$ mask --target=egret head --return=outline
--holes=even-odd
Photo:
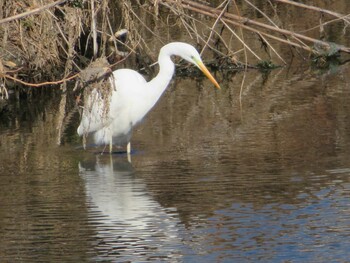
[[[204,64],[197,50],[191,45],[186,43],[179,42],[176,42],[168,44],[170,46],[171,44],[171,50],[173,55],[176,55],[197,66],[213,84],[220,90],[220,86]]]

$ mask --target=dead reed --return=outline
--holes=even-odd
[[[145,66],[156,60],[158,47],[169,41],[186,39],[191,42],[207,54],[207,63],[222,69],[236,67],[245,68],[260,65],[270,66],[287,63],[285,50],[289,48],[291,54],[313,54],[317,56],[330,56],[341,53],[350,53],[350,48],[341,43],[331,43],[327,38],[327,28],[335,24],[342,24],[343,30],[340,34],[346,35],[350,24],[350,14],[343,14],[320,7],[303,4],[288,0],[269,0],[263,6],[260,1],[242,0],[238,6],[235,0],[210,1],[178,0],[154,0],[150,1],[130,0],[117,1],[103,0],[1,0],[0,5],[0,73],[2,88],[9,86],[18,79],[22,84],[33,82],[30,86],[38,86],[50,84],[61,84],[72,78],[88,65],[90,61],[102,56],[113,57],[112,63],[116,62],[123,56],[118,50],[121,44],[126,53],[137,54],[137,61]],[[296,29],[280,15],[284,9],[292,7],[294,11],[307,12],[318,18]],[[122,43],[114,37],[114,32],[124,28],[128,30],[127,42]],[[65,89],[65,85],[60,86]]]

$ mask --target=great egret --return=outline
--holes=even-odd
[[[123,145],[127,144],[127,153],[130,154],[131,150],[130,140],[133,127],[142,120],[145,115],[151,110],[167,87],[174,73],[175,66],[171,59],[171,55],[176,55],[197,66],[209,79],[216,87],[220,89],[219,85],[215,79],[204,65],[197,50],[192,46],[186,43],[178,42],[173,42],[162,47],[158,56],[159,72],[157,76],[148,82],[138,72],[128,69],[120,69],[113,72],[110,81],[114,89],[111,94],[110,98],[104,98],[98,90],[93,90],[90,95],[86,98],[81,122],[77,130],[80,136],[94,133],[94,140],[97,145],[109,145],[109,149],[111,154],[113,144],[119,145]]]

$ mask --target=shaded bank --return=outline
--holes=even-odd
[[[180,40],[196,44],[199,50],[205,51],[206,60],[214,67],[229,69],[256,65],[268,68],[272,65],[289,64],[288,59],[296,55],[306,59],[307,54],[303,53],[304,49],[313,54],[325,58],[336,55],[341,51],[348,52],[348,48],[344,46],[350,40],[346,37],[350,20],[347,16],[346,1],[339,1],[333,4],[326,5],[320,0],[312,6],[297,4],[291,1],[276,0],[262,6],[259,1],[213,1],[210,5],[194,1],[183,1],[179,3],[171,0],[143,2],[129,0],[119,1],[72,0],[44,1],[40,5],[34,0],[2,1],[0,8],[0,51],[2,55],[0,59],[0,71],[3,76],[12,76],[11,81],[7,81],[6,86],[11,86],[14,77],[34,83],[49,80],[64,79],[68,76],[81,71],[92,59],[102,56],[108,56],[112,64],[120,60],[122,56],[118,49],[133,55],[128,58],[128,63],[133,62],[140,68],[146,67],[156,60],[159,47],[171,41]],[[115,38],[114,33],[124,28],[128,31],[128,39],[125,43]],[[299,17],[301,11],[305,16]]]
[[[288,1],[271,1],[274,5],[245,0],[239,3],[234,1],[214,1],[207,5],[193,1],[183,1],[181,5],[173,1],[144,2],[127,0],[121,1],[104,0],[100,1],[89,0],[53,1],[46,0],[40,5],[35,0],[3,1],[0,5],[0,113],[7,117],[15,108],[7,99],[10,89],[17,99],[21,96],[34,97],[46,90],[36,91],[29,87],[29,83],[35,87],[45,85],[60,92],[59,112],[57,124],[59,135],[58,143],[62,143],[62,136],[72,118],[77,111],[82,91],[74,88],[80,74],[95,58],[107,57],[111,69],[127,67],[146,73],[151,77],[156,69],[152,64],[157,58],[160,47],[166,43],[173,41],[184,41],[195,45],[203,54],[205,63],[210,67],[221,71],[219,81],[225,82],[234,71],[250,68],[268,71],[281,65],[309,64],[314,63],[317,69],[334,67],[342,63],[339,46],[350,42],[348,31],[349,18],[341,15],[340,10],[343,14],[350,13],[350,8],[344,0],[329,5],[317,0],[313,5],[322,8],[322,12],[309,8],[301,7]],[[252,26],[252,22],[270,26],[276,34],[287,41],[293,41],[310,50],[310,53],[284,42],[268,39],[261,28],[256,32],[248,30],[244,26]],[[323,46],[306,43],[292,35],[281,34],[281,30],[292,32],[329,43],[329,50],[323,50]],[[183,64],[178,73],[192,77],[196,76],[196,71]],[[128,32],[126,37],[117,39],[115,34],[124,30]],[[233,17],[238,17],[235,25],[230,22]],[[212,10],[211,15],[204,14],[203,10]],[[19,79],[25,84],[21,87],[17,87]],[[327,10],[338,10],[338,12],[324,12]],[[301,11],[305,16],[300,17]],[[47,99],[39,102],[46,103]],[[197,7],[191,9],[187,6]]]

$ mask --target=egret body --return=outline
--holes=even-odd
[[[217,88],[221,87],[210,73],[203,63],[197,50],[192,46],[186,43],[178,42],[174,42],[166,45],[161,48],[158,59],[159,68],[159,72],[155,78],[148,82],[136,71],[128,69],[121,69],[114,71],[110,79],[111,83],[114,88],[111,94],[110,98],[104,98],[97,90],[93,90],[90,95],[86,98],[81,122],[77,131],[80,136],[85,134],[94,133],[94,139],[96,144],[101,145],[109,145],[112,153],[112,144],[121,145],[127,144],[127,153],[130,154],[131,148],[130,143],[132,128],[141,121],[157,102],[167,87],[174,73],[175,66],[171,59],[173,55],[178,56],[195,65],[202,71]],[[104,114],[107,105],[108,111]]]

